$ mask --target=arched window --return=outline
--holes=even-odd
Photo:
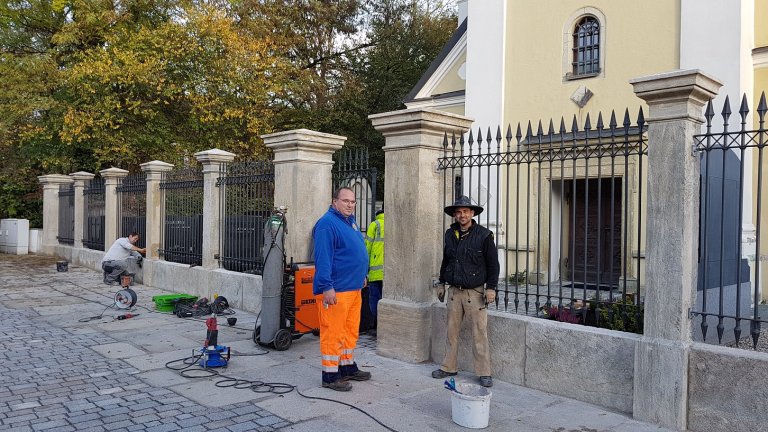
[[[574,29],[573,34],[572,76],[578,76],[598,74],[600,71],[600,25],[597,19],[593,16],[586,16],[579,20]]]

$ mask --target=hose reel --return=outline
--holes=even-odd
[[[137,296],[136,292],[131,289],[125,286],[124,288],[116,292],[114,297],[115,307],[118,309],[128,309],[132,307],[136,304],[137,300]]]

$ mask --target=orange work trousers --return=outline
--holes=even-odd
[[[324,307],[322,294],[315,296],[319,311],[320,337],[320,347],[322,362],[323,381],[332,382],[341,378],[340,365],[344,371],[345,367],[354,368],[354,351],[359,335],[361,296],[360,290],[336,293],[337,304]]]

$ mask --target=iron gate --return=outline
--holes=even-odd
[[[341,187],[348,187],[354,191],[356,198],[356,206],[355,213],[359,229],[364,232],[375,217],[376,210],[377,184],[377,170],[369,166],[369,155],[367,149],[348,149],[338,152],[335,156],[335,164],[332,174],[334,191]]]

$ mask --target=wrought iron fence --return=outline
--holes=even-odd
[[[134,232],[139,233],[139,239],[136,246],[142,248],[146,247],[146,174],[142,172],[129,175],[122,179],[121,183],[117,188],[119,200],[118,215],[118,219],[120,226],[120,236],[124,238]]]
[[[355,213],[358,225],[361,231],[366,231],[369,223],[375,218],[377,189],[377,170],[369,166],[369,157],[367,148],[361,149],[346,149],[338,152],[334,155],[335,163],[332,174],[334,190],[343,187],[347,187],[355,191],[356,203]]]
[[[450,205],[459,195],[466,195],[486,210],[475,219],[494,233],[502,271],[496,308],[505,311],[632,332],[642,333],[644,293],[644,176],[647,154],[646,123],[641,109],[633,125],[627,110],[622,124],[618,124],[613,112],[606,126],[600,113],[594,128],[588,114],[581,129],[575,117],[569,131],[562,119],[557,130],[551,120],[545,133],[540,121],[534,134],[530,122],[524,135],[519,124],[515,133],[508,127],[506,133],[477,130],[459,138],[444,136],[444,156],[438,160],[438,169],[444,172],[444,205]]]
[[[82,242],[84,247],[96,250],[105,250],[105,184],[103,178],[95,178],[90,180],[83,190],[84,205],[83,238]]]
[[[264,226],[274,206],[274,165],[268,161],[249,161],[229,165],[216,182],[221,195],[221,213],[224,224],[221,232],[219,261],[221,266],[228,270],[258,274],[262,274],[264,266],[264,258],[262,252],[264,240]]]
[[[57,240],[61,244],[70,245],[74,245],[74,202],[75,194],[73,185],[61,185],[59,188],[59,207],[58,230]]]
[[[750,340],[754,349],[761,335],[761,324],[768,322],[762,302],[761,283],[766,278],[763,265],[767,240],[762,237],[763,221],[766,217],[762,193],[765,180],[763,173],[764,150],[768,142],[768,130],[765,123],[768,106],[763,92],[755,112],[751,113],[746,96],[742,98],[738,113],[738,126],[732,127],[732,110],[727,96],[721,110],[722,128],[714,124],[715,112],[710,100],[705,112],[706,132],[694,136],[696,148],[701,158],[700,230],[699,247],[699,283],[695,307],[690,312],[700,332],[695,332],[693,337],[707,342],[739,345]],[[757,114],[756,129],[752,124],[749,114]],[[755,220],[755,230],[744,231]],[[755,157],[758,164],[751,163]]]
[[[167,261],[193,265],[202,265],[203,205],[203,179],[201,170],[197,168],[185,168],[167,173],[161,182],[160,188],[164,193],[164,222],[163,245],[158,253]]]

